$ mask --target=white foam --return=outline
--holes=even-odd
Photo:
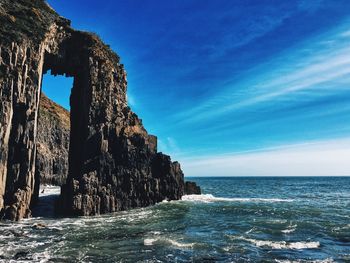
[[[288,234],[293,232],[297,229],[295,228],[288,228],[280,231],[283,232],[281,233]]]
[[[244,233],[248,234],[254,231],[255,229],[255,227],[252,228]]]
[[[291,202],[295,201],[292,199],[288,199],[270,198],[232,198],[216,197],[211,194],[204,194],[200,195],[186,195],[182,196],[182,200],[184,201],[201,202],[208,203],[221,201],[219,202],[266,202],[270,203],[279,202]]]
[[[314,249],[320,247],[320,243],[318,242],[309,241],[303,242],[305,241],[296,242],[276,241],[270,241],[251,239],[242,237],[239,239],[242,239],[252,243],[258,247],[268,247],[274,249],[293,249],[297,250],[306,249]]]
[[[50,262],[51,256],[49,252],[50,251],[45,250],[45,251],[38,253],[34,253],[33,256],[33,261],[39,262],[42,263]]]
[[[126,214],[126,221],[131,222],[136,222],[142,220],[148,219],[153,217],[154,215],[154,211],[147,209],[136,209]]]
[[[276,259],[275,262],[280,263],[299,263],[303,262],[318,263],[331,263],[336,262],[331,258],[326,258],[328,259],[320,260],[313,260],[309,261],[301,260],[292,260],[294,261],[288,260],[280,260]]]
[[[291,225],[286,228],[287,229],[281,230],[282,233],[287,234],[294,232],[296,229],[297,225]]]
[[[145,246],[149,246],[154,245],[155,242],[169,243],[171,245],[180,248],[191,248],[196,244],[194,243],[184,243],[168,238],[164,238],[158,237],[160,238],[148,238],[144,239],[144,244]]]
[[[147,238],[145,239],[144,240],[144,245],[147,246],[153,245],[154,243],[155,242],[159,239],[155,238],[156,239],[152,238]]]
[[[40,188],[39,197],[55,195],[59,195],[60,193],[60,188],[59,186],[49,185],[40,185]]]
[[[332,232],[336,232],[350,229],[350,224],[348,224],[344,226],[340,226],[332,228]]]
[[[192,248],[194,245],[194,243],[181,243],[177,241],[171,239],[167,239],[165,240],[171,244],[171,245],[181,248]]]

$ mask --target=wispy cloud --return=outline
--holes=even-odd
[[[285,52],[284,54],[256,67],[245,79],[232,83],[227,88],[218,88],[219,94],[215,95],[193,108],[175,115],[175,119],[183,119],[185,123],[191,123],[201,121],[205,121],[241,109],[279,99],[288,100],[287,94],[296,94],[302,91],[313,91],[308,96],[317,96],[317,92],[328,88],[334,91],[335,87],[332,83],[342,78],[348,77],[350,73],[350,49],[348,46],[350,40],[345,31],[332,32],[330,37],[320,36],[315,39],[310,39],[305,43]],[[337,87],[343,90],[344,87]]]
[[[315,176],[350,175],[350,164],[349,160],[350,152],[350,138],[343,139],[313,142],[306,142],[301,144],[291,145],[287,145],[253,152],[239,153],[230,155],[214,156],[208,156],[197,158],[183,159],[182,162],[186,176]]]
[[[177,143],[174,138],[170,137],[168,137],[164,139],[158,139],[158,151],[168,153],[166,152],[170,152],[175,155],[179,155],[181,152],[179,147]]]
[[[346,37],[344,38],[350,37],[350,30],[346,31],[340,34],[341,37]]]
[[[129,90],[127,93],[127,99],[128,105],[129,105],[133,108],[137,106],[135,98],[131,93]]]
[[[298,5],[300,9],[304,11],[313,13],[314,12],[319,9],[322,5],[323,0],[311,0],[313,1],[307,0],[299,0]]]

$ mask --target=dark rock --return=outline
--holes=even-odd
[[[15,260],[24,260],[29,259],[28,256],[30,252],[28,251],[19,251],[21,252],[17,252],[14,257]]]
[[[186,181],[185,184],[185,194],[188,195],[197,194],[201,194],[201,190],[200,186],[197,186],[195,182]]]
[[[18,1],[1,0],[0,11],[0,140],[0,213],[10,220],[18,220],[31,214],[30,206],[38,192],[38,181],[41,177],[40,173],[48,173],[45,165],[58,158],[56,152],[50,149],[48,157],[42,155],[40,148],[40,132],[43,128],[38,121],[42,74],[50,70],[53,75],[64,75],[74,77],[74,83],[70,99],[70,131],[68,169],[67,179],[61,190],[61,195],[57,207],[60,212],[67,215],[94,215],[150,205],[165,199],[180,199],[184,192],[183,174],[178,163],[170,161],[170,157],[157,152],[157,137],[148,134],[139,118],[127,107],[126,92],[127,86],[126,73],[117,55],[94,34],[74,30],[70,26],[70,22],[57,14],[42,0],[22,0]],[[63,145],[66,141],[62,133],[58,133],[57,138],[48,142],[49,148],[57,143],[56,139],[60,137]],[[64,171],[63,160],[59,160],[58,168],[52,165],[53,174],[56,170]],[[56,129],[55,124],[50,124],[49,128]]]
[[[9,231],[13,236],[22,238],[25,237],[29,237],[23,232],[25,231],[21,231],[11,230]]]
[[[60,106],[49,99],[42,93],[40,99],[37,134],[37,152],[35,173],[40,177],[40,183],[43,184],[56,185],[60,186],[65,183],[68,173],[68,160],[69,146],[70,124],[70,112]]]
[[[48,227],[44,224],[40,223],[37,223],[33,225],[32,228],[35,229],[44,229]]]
[[[70,125],[70,115],[68,111],[48,98],[42,93],[40,99],[37,132],[37,152],[35,164],[35,183],[34,194],[32,200],[32,206],[36,204],[39,193],[40,184],[44,184],[62,186],[66,181],[68,173],[68,157],[69,147]]]

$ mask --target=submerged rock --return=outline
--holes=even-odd
[[[31,258],[29,257],[28,259],[28,255],[30,255],[30,252],[28,251],[21,251],[17,252],[14,256],[14,259],[17,260],[27,260]]]
[[[185,183],[185,193],[186,195],[199,194],[197,195],[201,194],[201,190],[200,186],[197,186],[197,184],[195,182],[187,181]]]
[[[35,229],[44,229],[48,227],[44,224],[40,223],[37,223],[33,225],[32,228]]]
[[[183,174],[179,163],[171,161],[170,157],[157,152],[157,137],[148,134],[137,115],[128,107],[126,96],[127,82],[125,70],[118,56],[94,34],[75,30],[70,27],[70,21],[60,16],[42,0],[1,0],[0,11],[0,95],[1,101],[0,110],[0,212],[6,219],[17,220],[31,215],[30,205],[38,194],[37,188],[41,175],[47,170],[40,168],[40,164],[45,164],[58,159],[58,170],[64,171],[64,161],[59,159],[60,154],[50,150],[47,157],[40,147],[40,129],[56,129],[54,124],[42,125],[38,122],[42,74],[50,70],[53,75],[64,75],[74,77],[74,83],[70,99],[70,135],[67,179],[61,189],[61,194],[57,207],[60,213],[68,215],[94,215],[150,205],[165,199],[171,200],[180,199],[184,192]],[[62,138],[62,144],[67,143],[65,134],[58,132],[57,139]],[[49,141],[47,145],[53,145],[58,141]]]

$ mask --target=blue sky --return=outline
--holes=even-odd
[[[187,176],[247,175],[350,175],[350,124],[350,12],[350,0],[302,0],[298,1],[248,0],[166,0],[122,0],[118,1],[66,0],[57,1],[49,0],[50,5],[62,15],[72,20],[74,28],[95,32],[120,55],[128,74],[128,100],[131,107],[140,117],[149,132],[158,136],[160,149],[181,162]],[[67,107],[72,80],[45,76],[43,90],[54,100]]]

